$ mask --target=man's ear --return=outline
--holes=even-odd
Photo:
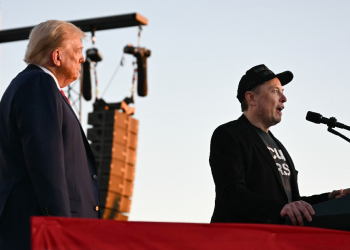
[[[62,62],[61,63],[62,55],[62,54],[60,50],[56,49],[51,53],[51,59],[54,65],[57,66],[61,66]]]
[[[245,94],[245,98],[248,104],[248,105],[255,106],[256,104],[256,94],[250,91],[247,91]]]

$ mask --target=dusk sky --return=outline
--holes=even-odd
[[[208,159],[211,134],[217,126],[237,118],[241,115],[240,106],[236,96],[238,82],[248,69],[259,64],[264,64],[277,74],[288,69],[294,73],[294,80],[283,88],[287,99],[281,123],[271,128],[272,132],[286,147],[298,172],[299,190],[303,196],[349,187],[350,166],[348,157],[350,146],[348,142],[327,132],[327,126],[310,123],[305,120],[307,111],[319,112],[326,117],[334,116],[342,123],[350,125],[349,100],[350,84],[349,80],[350,36],[350,2],[345,0],[331,1],[277,1],[239,0],[223,1],[162,1],[158,0],[142,1],[90,0],[50,1],[46,0],[24,1],[0,0],[1,30],[35,25],[46,20],[53,19],[68,21],[138,12],[149,20],[149,24],[142,29],[141,46],[151,50],[152,54],[148,61],[149,96],[135,98],[136,113],[134,117],[140,121],[135,178],[130,217],[134,221],[209,222],[214,208],[215,190]],[[103,56],[103,61],[98,64],[97,69],[101,94],[105,88],[120,61],[124,46],[130,43],[136,46],[138,27],[127,28],[96,32],[96,46]],[[1,44],[0,80],[0,97],[14,77],[27,66],[23,61],[27,41]],[[130,95],[131,81],[133,71],[131,55],[125,55],[125,65],[120,68],[103,98],[108,102],[117,102]],[[87,113],[92,111],[92,101],[83,102],[82,126],[87,130]],[[88,38],[83,41],[84,50],[92,47],[91,34],[87,32]],[[342,133],[350,137],[350,132],[338,129]]]

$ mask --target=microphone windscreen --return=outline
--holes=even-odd
[[[309,111],[308,111],[306,116],[306,120],[312,122],[319,124],[320,124],[322,116],[321,114]]]

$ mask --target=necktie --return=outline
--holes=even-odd
[[[61,90],[62,95],[63,95],[70,105],[70,102],[68,98],[66,96],[63,90]]]

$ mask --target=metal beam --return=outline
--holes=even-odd
[[[133,14],[128,14],[111,16],[98,18],[86,19],[82,20],[70,21],[69,22],[75,25],[85,32],[104,30],[111,29],[129,27],[143,25],[148,25],[148,20],[144,17],[137,13],[131,13]],[[19,41],[28,39],[30,32],[35,26],[25,27],[21,28],[4,30],[0,31],[0,43]]]

